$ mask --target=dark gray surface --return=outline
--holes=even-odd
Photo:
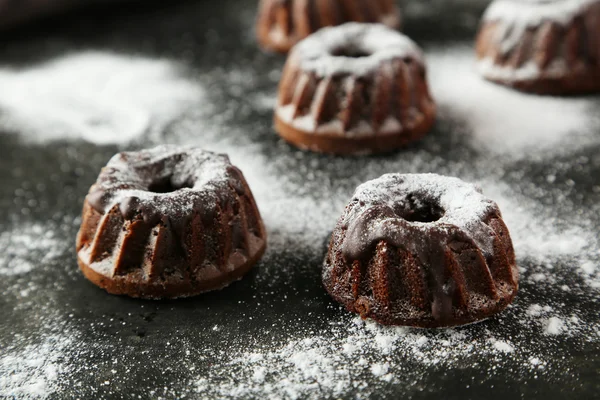
[[[148,302],[107,295],[86,282],[77,269],[73,248],[28,275],[3,277],[0,283],[0,351],[23,349],[51,332],[75,332],[73,351],[62,351],[56,365],[65,365],[52,398],[157,398],[198,397],[190,387],[194,378],[207,375],[232,347],[283,344],[303,332],[327,332],[329,320],[352,318],[330,301],[320,284],[320,267],[328,232],[322,232],[323,253],[318,254],[296,247],[288,236],[289,246],[269,255],[247,278],[223,291],[183,301]],[[559,160],[566,166],[557,173],[557,182],[577,181],[577,190],[555,191],[554,198],[538,198],[539,188],[547,188],[546,172],[553,170],[557,160],[506,162],[501,172],[487,167],[490,156],[470,145],[468,136],[454,134],[452,121],[444,121],[423,141],[400,155],[350,160],[302,153],[280,142],[270,128],[271,112],[254,110],[244,94],[232,89],[226,72],[245,65],[256,72],[256,79],[246,85],[254,91],[272,91],[268,72],[281,67],[284,57],[262,53],[253,41],[251,23],[256,1],[217,1],[156,4],[143,10],[71,15],[7,34],[0,49],[0,63],[13,67],[24,66],[71,51],[89,48],[176,59],[189,66],[189,74],[202,80],[213,103],[224,110],[233,136],[236,130],[247,132],[247,142],[256,142],[282,175],[316,165],[318,179],[306,183],[309,194],[312,185],[336,184],[350,196],[354,186],[369,177],[371,165],[437,172],[459,171],[475,179],[490,176],[503,180],[519,193],[536,201],[554,204],[565,198],[565,205],[555,209],[554,216],[566,222],[582,208],[594,208],[600,198],[593,190],[600,177],[599,145],[593,145]],[[550,361],[548,370],[524,374],[517,361],[506,360],[499,369],[492,368],[495,360],[473,354],[450,367],[413,365],[407,357],[403,372],[412,379],[389,385],[374,381],[371,390],[347,390],[344,397],[456,399],[473,398],[598,398],[600,365],[598,340],[566,336],[546,346],[537,334],[518,323],[519,313],[510,310],[503,316],[463,330],[468,341],[495,329],[519,343],[534,343],[536,354]],[[27,144],[12,132],[0,133],[0,227],[4,232],[27,223],[41,222],[54,229],[59,240],[74,244],[82,201],[99,170],[118,149],[114,146],[97,146],[80,141],[55,142],[48,145]],[[406,21],[406,31],[425,47],[472,38],[481,4],[471,8],[463,3],[432,2],[427,12]],[[598,295],[594,292],[551,292],[528,281],[523,284],[518,300],[521,313],[529,303],[543,303],[546,297],[554,297],[566,309],[573,307],[589,321],[598,321]],[[556,263],[556,273],[576,284],[578,277],[569,278],[568,259]],[[164,132],[164,141],[180,141],[176,123]],[[193,355],[205,355],[205,360],[193,362],[197,370],[190,372],[189,349]],[[25,299],[17,294],[31,282],[36,289]],[[583,156],[592,161],[579,168],[576,160]],[[313,392],[311,397],[329,397],[327,390]],[[589,223],[598,231],[599,219],[596,214]],[[31,254],[32,260],[42,263],[43,254]],[[292,173],[289,180],[301,180],[301,174]],[[147,143],[137,142],[128,148],[142,147]],[[443,333],[428,332],[431,339]],[[402,352],[393,355],[402,360]]]

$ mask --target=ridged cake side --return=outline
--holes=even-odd
[[[456,224],[441,220],[435,224],[426,224],[412,221],[397,203],[395,208],[379,201],[371,203],[358,195],[347,207],[334,230],[324,265],[323,284],[331,296],[351,311],[384,324],[424,327],[435,327],[459,325],[473,322],[489,317],[508,306],[516,294],[518,287],[518,273],[510,234],[495,203],[481,204],[479,208],[468,207],[474,214],[470,221]],[[410,207],[420,207],[431,200],[426,198],[415,198],[409,195]],[[378,186],[385,185],[384,181],[376,180]]]
[[[550,94],[574,94],[600,91],[600,0],[559,0],[547,3],[521,3],[505,0],[494,2],[485,14],[478,36],[476,47],[479,60],[478,67],[481,74],[489,80],[505,84],[526,91]]]
[[[275,117],[276,129],[283,138],[300,147],[316,151],[340,154],[349,154],[391,151],[416,140],[429,131],[435,121],[436,108],[427,84],[426,69],[421,50],[408,37],[380,25],[350,23],[337,27],[323,29],[299,43],[291,53],[285,66],[279,88]]]
[[[259,40],[263,46],[277,51],[286,52],[297,42],[323,27],[339,25],[350,21],[372,23],[381,23],[396,29],[400,27],[400,12],[393,0],[261,0],[259,7],[259,15],[257,23],[257,32]]]
[[[382,62],[379,67],[368,74],[361,76],[350,74],[335,76],[321,77],[312,71],[304,71],[298,60],[292,58],[286,64],[279,90],[279,99],[276,112],[277,118],[297,129],[319,135],[344,136],[355,138],[363,136],[398,134],[415,130],[435,112],[435,104],[432,99],[427,85],[424,66],[412,60],[396,59]]]
[[[195,187],[167,193],[155,193],[144,191],[136,179],[120,180],[111,171],[116,164],[112,161],[104,170],[97,184],[93,186],[84,204],[81,228],[77,240],[78,261],[87,277],[111,293],[150,298],[191,296],[206,291],[220,288],[241,277],[261,257],[266,245],[266,233],[258,210],[249,188],[240,171],[229,164],[225,156],[212,167],[223,169],[205,182],[196,182]],[[155,164],[148,169],[160,176],[162,166]]]

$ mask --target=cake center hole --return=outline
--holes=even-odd
[[[429,223],[437,221],[443,217],[445,212],[443,208],[436,202],[429,199],[418,198],[417,196],[409,195],[407,201],[406,208],[401,213],[404,219],[411,222],[418,222]]]
[[[186,188],[191,188],[194,186],[190,182],[186,182],[183,184],[175,184],[170,177],[154,182],[148,187],[148,191],[155,193],[170,193]]]
[[[332,51],[332,55],[337,57],[360,58],[369,57],[372,53],[365,50],[350,46],[342,47],[337,48]]]

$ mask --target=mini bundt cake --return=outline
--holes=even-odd
[[[251,192],[240,170],[230,164],[228,157],[191,147],[160,146],[149,150],[119,153],[112,158],[90,190],[84,204],[81,228],[77,238],[78,263],[85,276],[92,282],[111,293],[144,298],[172,298],[185,297],[224,287],[243,276],[262,257],[266,244],[266,235],[264,226]]]
[[[349,23],[338,27],[325,28],[298,43],[291,52],[285,66],[280,84],[275,115],[275,128],[284,139],[301,148],[319,152],[345,154],[388,152],[413,142],[425,135],[435,122],[436,106],[430,95],[426,79],[426,69],[420,49],[407,37],[382,25]]]
[[[483,196],[480,189],[459,179],[430,174],[388,174],[358,187],[351,202],[346,208],[333,233],[323,269],[323,283],[330,295],[349,310],[387,325],[403,325],[419,327],[443,327],[470,323],[495,315],[510,304],[518,290],[518,271],[511,239],[498,207],[493,201]]]
[[[400,28],[400,11],[393,0],[261,0],[259,7],[259,14],[257,22],[257,34],[260,43],[266,48],[281,52],[287,52],[300,40],[326,26],[335,26],[350,22],[381,23],[395,29]]]
[[[530,0],[526,1],[506,0],[496,0],[490,6],[484,15],[477,41],[478,69],[486,79],[524,91],[541,94],[560,95],[571,95],[600,92],[600,0]]]

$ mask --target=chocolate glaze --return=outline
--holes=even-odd
[[[417,255],[420,264],[428,267],[428,284],[433,297],[432,308],[432,313],[435,319],[441,321],[446,321],[452,318],[452,299],[454,295],[455,285],[445,273],[445,249],[448,244],[455,241],[464,242],[473,242],[462,231],[451,225],[417,225],[400,216],[387,206],[374,206],[365,210],[349,225],[345,239],[342,245],[342,253],[348,262],[359,260],[364,263],[368,263],[368,259],[373,256],[376,244],[383,240],[394,247]],[[407,215],[413,215],[419,211],[414,210]]]
[[[488,297],[488,301],[498,310],[506,306],[517,290],[517,273],[511,242],[505,242],[506,250],[497,247],[499,237],[507,234],[500,225],[487,226],[492,221],[496,221],[501,217],[497,205],[482,195],[480,189],[456,179],[430,175],[410,175],[390,174],[361,186],[336,227],[325,263],[323,275],[324,284],[332,296],[352,310],[385,323],[421,326],[445,326],[471,322],[489,312],[487,308],[482,311],[469,309],[469,289],[464,285],[471,284]],[[400,298],[397,304],[378,304],[370,291],[388,287],[386,282],[373,282],[373,274],[354,272],[351,279],[347,271],[355,271],[357,261],[362,271],[387,260],[398,259],[393,256],[380,254],[380,243],[387,243],[386,250],[411,255],[422,272],[423,283],[407,281],[405,276],[398,277],[406,287],[426,287],[429,294],[429,307],[417,318],[406,310],[406,304],[421,304],[417,299]],[[508,271],[506,281],[490,282],[489,277],[491,265]],[[384,276],[398,276],[401,265],[386,265]],[[483,281],[476,284],[465,281],[463,274],[472,277],[482,276]],[[493,286],[510,284],[509,293],[501,293]],[[477,273],[460,272],[465,268],[473,268],[483,272]],[[389,293],[378,298],[395,298]],[[391,287],[390,292],[398,294],[398,289]],[[367,301],[373,302],[370,306],[364,306]]]

